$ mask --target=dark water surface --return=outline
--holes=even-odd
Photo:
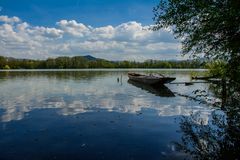
[[[212,109],[205,105],[180,95],[193,96],[193,91],[197,89],[202,89],[208,91],[209,85],[200,83],[188,86],[183,85],[169,84],[162,88],[152,88],[129,82],[127,76],[127,71],[122,70],[76,70],[52,71],[22,71],[0,72],[0,160],[38,160],[42,159],[46,160],[51,159],[81,159],[85,160],[92,159],[134,159],[139,160],[144,159],[148,160],[163,159],[183,159],[189,156],[176,150],[175,142],[179,141],[182,135],[179,131],[179,121],[182,116],[188,116],[192,113],[196,112],[200,112],[202,119],[207,119]],[[192,71],[188,70],[154,70],[150,71],[142,70],[136,70],[139,72],[155,72],[177,77],[175,82],[190,81]]]

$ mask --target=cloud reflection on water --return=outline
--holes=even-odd
[[[28,112],[37,109],[57,109],[58,114],[66,116],[89,112],[94,112],[103,110],[110,112],[130,113],[135,114],[146,109],[154,109],[159,116],[189,115],[193,112],[196,112],[200,110],[208,115],[210,110],[210,109],[196,103],[193,103],[183,98],[175,97],[159,97],[143,90],[135,87],[127,83],[127,77],[123,77],[124,82],[123,86],[119,86],[116,81],[118,75],[107,74],[106,76],[95,78],[86,82],[78,81],[74,81],[70,78],[65,80],[51,78],[44,76],[28,76],[24,78],[19,78],[19,77],[0,82],[1,91],[0,96],[1,121],[6,122],[23,119]]]

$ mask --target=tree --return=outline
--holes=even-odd
[[[153,30],[158,30],[162,28],[170,28],[177,39],[178,38],[182,43],[182,54],[189,54],[194,57],[201,57],[202,55],[216,62],[209,66],[219,70],[213,70],[215,74],[222,76],[223,80],[219,90],[221,94],[222,105],[221,108],[222,114],[216,111],[214,115],[208,116],[207,124],[198,120],[192,116],[186,116],[180,124],[180,127],[183,134],[182,143],[178,145],[178,148],[193,155],[195,159],[239,159],[239,153],[240,149],[239,145],[240,139],[239,133],[240,125],[240,103],[239,95],[240,93],[240,37],[240,0],[161,0],[158,6],[154,8],[154,19],[156,24],[153,28]],[[226,83],[225,79],[226,75],[230,81],[230,83]],[[226,88],[228,92],[229,97],[226,94]]]
[[[194,57],[198,57],[203,54],[205,57],[213,59],[223,60],[227,62],[230,77],[237,74],[239,78],[239,66],[240,66],[238,62],[240,58],[240,0],[161,0],[158,6],[154,8],[154,15],[155,25],[152,30],[158,30],[162,28],[171,28],[176,38],[180,39],[182,43],[182,53],[185,54],[189,53]]]
[[[183,53],[191,53],[195,55],[203,53],[207,56],[221,58],[227,58],[231,57],[240,53],[240,1],[234,0],[167,0],[161,0],[158,6],[154,8],[155,15],[154,19],[156,23],[154,30],[158,30],[162,28],[172,27],[173,32],[177,38],[182,38],[183,49]]]
[[[4,67],[6,63],[6,59],[2,56],[0,56],[0,69]]]
[[[2,68],[7,70],[11,68],[7,65],[6,65]]]

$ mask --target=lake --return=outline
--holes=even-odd
[[[127,76],[128,70],[34,70],[0,71],[0,160],[24,160],[56,159],[63,160],[72,159],[82,159],[86,160],[95,159],[113,159],[118,160],[134,159],[138,160],[145,159],[149,160],[164,159],[180,159],[189,158],[188,154],[181,152],[176,149],[176,144],[182,139],[182,132],[180,132],[180,122],[183,117],[187,117],[194,113],[199,113],[203,123],[206,122],[213,109],[208,105],[201,102],[201,97],[198,99],[192,99],[195,95],[193,91],[200,89],[205,91],[210,95],[214,95],[209,88],[209,83],[197,83],[193,85],[186,86],[183,84],[167,84],[161,88],[153,88],[129,82]],[[134,72],[159,73],[176,77],[176,82],[190,81],[192,72],[202,74],[204,70],[139,70],[129,70]]]

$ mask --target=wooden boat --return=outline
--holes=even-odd
[[[130,80],[134,81],[139,82],[150,85],[158,84],[162,84],[169,83],[175,80],[177,78],[173,77],[166,77],[160,74],[151,74],[147,75],[135,73],[128,73],[128,76]]]

